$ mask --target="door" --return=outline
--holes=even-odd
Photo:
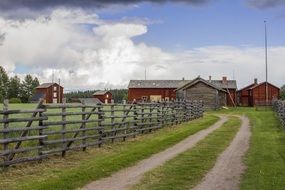
[[[161,95],[151,95],[150,98],[151,102],[157,102],[161,101],[162,97]]]

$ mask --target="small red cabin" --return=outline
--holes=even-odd
[[[182,80],[131,80],[128,87],[128,100],[129,102],[138,101],[155,101],[153,102],[164,101],[175,100],[176,98],[176,94],[175,90],[179,87],[185,84],[190,81]]]
[[[32,101],[37,101],[41,98],[43,98],[46,104],[47,103],[62,103],[63,95],[63,87],[56,83],[44,83],[36,87],[36,89],[35,93],[32,99],[34,100]]]
[[[264,82],[259,84],[257,83],[257,79],[254,80],[256,81],[252,84],[238,91],[239,103],[244,106],[254,106],[258,103],[265,103],[266,101],[266,83],[268,87],[268,98],[269,104],[273,100],[278,98],[280,93],[280,88],[279,88],[272,84],[267,82],[268,83]]]
[[[94,93],[93,96],[93,97],[98,99],[103,103],[111,103],[112,97],[112,93],[109,91],[98,91]]]

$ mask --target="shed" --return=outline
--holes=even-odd
[[[112,97],[112,93],[109,91],[96,91],[93,95],[93,97],[99,99],[101,102],[106,103],[111,103]]]
[[[280,93],[280,88],[270,83],[263,82],[258,84],[257,79],[255,79],[253,83],[243,88],[238,91],[238,101],[240,105],[245,106],[254,106],[259,103],[263,104],[266,103],[266,84],[267,84],[268,88],[268,102],[267,103],[271,103],[272,101],[273,100],[278,98]]]
[[[279,88],[272,84],[267,82],[263,82],[248,89],[249,99],[249,106],[254,106],[258,104],[259,103],[263,104],[266,103],[266,83],[268,87],[268,103],[270,104],[272,101],[273,100],[278,98],[280,93],[280,88]]]
[[[249,106],[249,94],[248,90],[254,86],[258,85],[258,83],[257,79],[254,79],[254,83],[248,85],[241,89],[237,91],[237,104],[240,106]]]
[[[44,83],[36,87],[35,93],[32,99],[33,101],[37,101],[41,98],[43,98],[46,104],[47,103],[62,103],[63,95],[63,90],[64,88],[57,83]]]
[[[188,80],[131,80],[128,86],[128,101],[131,102],[135,100],[138,101],[164,101],[175,100],[176,98],[176,94],[175,90],[179,87],[189,82]]]
[[[202,100],[204,104],[204,108],[207,109],[216,109],[227,105],[227,91],[221,88],[217,85],[201,78],[197,76],[197,78],[181,87],[176,90],[177,94],[177,96],[181,98],[181,99],[190,100]]]

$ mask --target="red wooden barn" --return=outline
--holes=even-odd
[[[62,103],[63,95],[63,87],[56,83],[44,83],[36,87],[36,90],[34,95],[32,99],[34,100],[32,101],[37,101],[41,98],[43,98],[46,103]]]
[[[111,103],[112,97],[112,93],[109,91],[96,91],[93,95],[93,97],[98,99],[103,103]]]
[[[265,103],[266,101],[266,82],[263,82],[259,84],[257,83],[257,79],[254,80],[256,81],[252,84],[238,91],[238,94],[239,104],[243,106],[254,106],[258,103]],[[273,101],[271,100],[278,98],[280,93],[280,88],[270,83],[267,83],[268,87],[268,97],[269,103]]]
[[[190,81],[184,80],[131,80],[128,86],[128,100],[129,102],[138,101],[167,101],[176,99],[176,94],[175,90],[179,87],[185,84]]]
[[[192,80],[187,80],[181,79],[183,80],[131,80],[128,87],[128,101],[131,102],[135,100],[138,101],[163,101],[174,100],[177,98],[183,99],[183,97],[177,97],[176,89],[177,89],[192,82]],[[211,80],[210,76],[208,82],[218,88],[222,89],[226,91],[227,97],[226,101],[228,106],[233,106],[236,102],[236,90],[237,88],[235,80],[227,80],[227,77],[223,77],[223,80]]]

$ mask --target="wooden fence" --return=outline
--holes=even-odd
[[[14,110],[8,109],[8,102],[6,101],[3,109],[0,113],[3,117],[0,121],[0,164],[3,168],[14,164],[32,161],[40,161],[53,155],[58,155],[65,156],[67,151],[80,149],[85,151],[87,147],[94,146],[100,146],[105,143],[114,142],[116,139],[125,141],[127,137],[136,137],[137,134],[148,133],[156,129],[177,124],[195,119],[203,116],[203,106],[201,101],[193,101],[189,102],[183,101],[172,102],[152,103],[124,104],[98,104],[94,105],[86,104],[45,104],[41,101],[34,110]]]
[[[277,100],[273,102],[273,107],[274,109],[277,113],[283,127],[285,127],[285,101]]]

